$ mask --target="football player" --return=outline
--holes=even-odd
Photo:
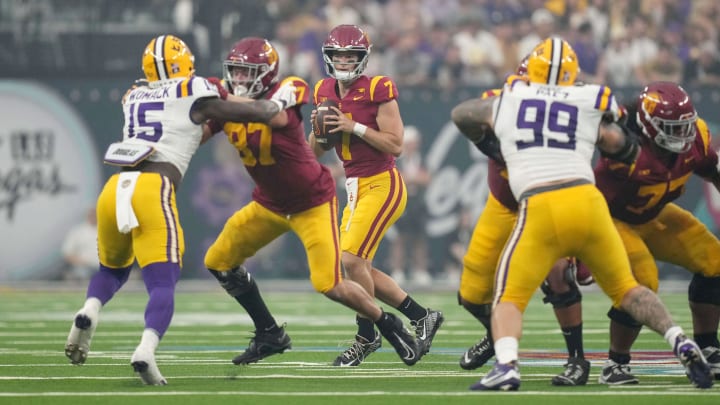
[[[289,86],[274,99],[242,104],[223,101],[215,86],[204,78],[195,75],[193,54],[182,40],[172,35],[160,35],[149,42],[142,57],[142,67],[147,81],[145,85],[135,86],[124,96],[122,105],[125,120],[122,141],[111,145],[105,155],[105,163],[120,166],[121,170],[108,179],[97,200],[97,215],[99,270],[90,280],[84,306],[75,315],[64,352],[73,365],[85,364],[93,335],[98,323],[100,310],[126,282],[136,259],[149,296],[145,312],[145,327],[139,344],[132,355],[131,365],[146,385],[165,385],[167,380],[161,375],[155,360],[155,351],[168,328],[174,311],[174,290],[180,274],[185,246],[174,195],[193,155],[203,140],[203,124],[208,119],[268,121],[293,99],[294,89]]]
[[[337,126],[331,133],[342,133],[341,140],[334,148],[344,167],[348,200],[343,210],[340,237],[343,265],[350,279],[360,283],[369,294],[398,309],[410,319],[416,334],[422,355],[429,351],[434,337],[444,318],[442,312],[421,306],[411,297],[388,275],[374,267],[372,261],[380,243],[387,230],[403,213],[407,200],[406,186],[396,166],[395,158],[402,152],[403,124],[397,100],[398,91],[394,82],[386,76],[363,76],[371,51],[371,44],[366,32],[354,25],[339,25],[331,30],[322,47],[322,51],[328,77],[315,83],[313,94],[315,106],[328,99],[338,102],[340,109],[332,107],[336,115],[328,115],[324,123]],[[360,314],[355,318],[358,326],[355,342],[334,361],[335,366],[358,366],[369,355],[381,346],[381,336],[375,332],[372,320]],[[318,157],[325,151],[312,132],[309,136],[309,142]]]
[[[616,119],[620,117],[620,109],[607,86],[574,84],[579,70],[577,57],[567,41],[554,37],[545,40],[533,50],[529,58],[527,78],[511,78],[504,87],[501,96],[491,99],[466,101],[453,109],[452,118],[461,131],[474,143],[480,142],[492,131],[497,135],[500,151],[506,163],[511,191],[518,202],[518,218],[497,265],[491,321],[497,362],[491,371],[470,388],[474,390],[517,390],[521,383],[518,365],[518,343],[522,330],[522,315],[531,297],[546,277],[552,264],[560,257],[577,257],[588,265],[601,289],[611,298],[614,307],[621,308],[664,337],[682,363],[691,382],[699,388],[709,388],[713,383],[708,365],[700,349],[672,320],[667,310],[655,293],[635,281],[620,235],[614,226],[605,199],[595,186],[591,162],[595,147],[619,161],[633,163],[639,149],[616,123],[602,121],[603,115],[610,114]]]
[[[271,98],[286,85],[295,88],[294,101],[268,123],[252,120],[229,120],[215,123],[210,131],[222,129],[231,145],[236,148],[249,174],[256,184],[251,201],[231,216],[205,256],[205,265],[225,290],[247,310],[255,325],[255,335],[246,351],[233,359],[233,364],[248,364],[290,348],[292,343],[283,328],[278,326],[261,297],[256,282],[242,265],[246,259],[284,233],[294,231],[306,249],[311,283],[315,290],[361,314],[372,322],[391,343],[406,364],[412,365],[419,360],[420,354],[415,338],[405,330],[399,318],[382,310],[358,283],[343,278],[340,259],[336,189],[329,169],[318,162],[305,139],[301,107],[309,98],[309,87],[301,78],[292,76],[282,79],[278,77],[279,59],[277,51],[267,39],[250,37],[239,40],[229,52],[224,62],[225,80],[234,96],[250,100],[261,100]]]
[[[720,379],[720,344],[718,340],[718,321],[720,314],[720,242],[693,214],[673,203],[684,191],[685,185],[694,173],[720,190],[720,174],[718,170],[718,154],[710,147],[711,135],[706,122],[698,117],[691,99],[681,86],[668,82],[655,82],[646,86],[639,96],[636,104],[628,107],[627,127],[639,136],[641,151],[636,161],[630,164],[603,157],[598,161],[594,171],[598,186],[608,202],[612,216],[628,253],[632,270],[639,283],[656,292],[658,285],[658,270],[655,260],[676,264],[693,273],[688,293],[694,328],[694,337],[708,361],[716,379]],[[627,313],[618,308],[611,308],[607,316],[611,317],[609,358],[599,378],[599,382],[612,385],[638,383],[637,378],[629,372],[630,347],[639,334],[641,325]]]
[[[488,180],[490,191],[485,207],[475,225],[464,260],[458,296],[458,302],[486,328],[487,335],[460,356],[460,365],[463,369],[470,370],[479,368],[494,356],[490,318],[496,264],[516,220],[518,204],[510,189],[504,161],[491,141],[492,137],[485,137],[484,142],[475,145],[490,158],[488,164]],[[545,301],[552,305],[563,332],[568,352],[568,360],[562,373],[551,380],[554,385],[566,386],[585,385],[589,376],[590,364],[584,357],[582,334],[581,295],[577,281],[590,284],[592,277],[588,278],[586,268],[580,264],[580,269],[587,275],[577,278],[578,263],[575,259],[562,258],[554,264],[546,281],[541,286],[546,295]],[[525,58],[516,71],[516,75],[523,76],[527,74],[527,58]],[[481,98],[495,97],[501,93],[501,89],[487,90],[482,94]]]

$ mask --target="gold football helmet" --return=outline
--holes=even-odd
[[[577,55],[568,42],[558,37],[552,37],[546,39],[541,43],[535,47],[528,57],[527,66],[527,75],[531,82],[544,84],[566,86],[573,85],[580,70]]]
[[[194,73],[194,57],[187,45],[180,39],[172,35],[161,35],[152,39],[145,49],[142,59],[142,67],[148,82],[160,81],[169,79],[191,77]]]

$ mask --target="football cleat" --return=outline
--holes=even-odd
[[[411,321],[411,326],[414,328],[421,356],[428,353],[431,347],[434,337],[444,320],[443,312],[433,310],[429,308],[427,310],[427,315],[417,321]]]
[[[461,367],[466,370],[473,370],[482,366],[490,360],[495,354],[494,347],[488,336],[484,336],[481,340],[466,351],[460,359],[459,363]]]
[[[560,374],[552,378],[551,383],[555,386],[572,386],[585,385],[588,380],[590,367],[590,363],[583,358],[571,357],[565,365],[564,371]]]
[[[76,365],[80,365],[84,364],[87,358],[91,341],[96,327],[98,319],[92,319],[89,315],[79,312],[75,316],[65,347],[65,354],[70,360],[71,364]]]
[[[254,331],[255,335],[250,341],[250,343],[245,352],[233,358],[232,362],[236,365],[241,365],[253,363],[272,355],[282,353],[286,350],[291,349],[291,339],[286,333],[284,327],[280,327],[279,332],[271,333]]]
[[[711,371],[713,373],[715,380],[720,380],[720,349],[716,347],[709,346],[702,349],[702,352],[707,361]]]
[[[713,387],[713,377],[708,364],[702,352],[695,342],[683,335],[677,337],[674,347],[674,352],[686,370],[686,375],[695,387],[704,389]]]
[[[333,366],[347,367],[348,366],[359,366],[367,356],[374,352],[382,346],[382,339],[379,333],[375,331],[375,339],[371,342],[356,334],[356,339],[349,348],[334,360]]]
[[[404,326],[401,320],[391,313],[386,313],[392,324],[392,326],[388,328],[383,328],[378,324],[380,331],[385,339],[390,342],[399,356],[406,365],[411,366],[418,362],[421,356],[420,350],[416,340]]]
[[[138,347],[133,354],[131,358],[131,365],[133,369],[139,376],[145,385],[167,385],[167,380],[162,376],[156,363],[154,353],[148,350],[144,350]]]
[[[638,384],[639,380],[634,375],[630,373],[631,369],[629,365],[625,364],[619,364],[612,360],[607,360],[599,376],[598,381],[600,384],[619,385]]]
[[[511,363],[504,364],[496,362],[492,370],[484,377],[470,387],[470,390],[490,390],[515,391],[519,389],[521,383],[519,370],[516,361],[509,362]]]

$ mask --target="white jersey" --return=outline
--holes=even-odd
[[[515,81],[514,85],[507,84],[493,106],[495,133],[500,141],[501,151],[507,165],[511,190],[517,200],[526,191],[542,184],[568,179],[583,179],[595,183],[591,162],[598,136],[598,129],[603,114],[610,112],[617,118],[620,114],[618,105],[609,88],[605,86],[586,84],[571,86],[552,86]]]
[[[191,121],[190,110],[195,101],[204,97],[219,97],[216,87],[204,78],[195,76],[190,78],[181,78],[164,81],[155,87],[143,86],[133,89],[126,97],[123,107],[124,117],[123,138],[122,145],[145,145],[154,148],[154,153],[147,158],[148,161],[172,163],[184,176],[191,159],[199,146],[202,136],[202,124]]]

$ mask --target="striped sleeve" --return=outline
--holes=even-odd
[[[613,94],[612,90],[607,86],[601,85],[603,86],[598,86],[598,91],[595,100],[594,108],[601,111],[605,113],[611,113],[616,121],[623,116],[623,111],[620,107],[616,99]]]

